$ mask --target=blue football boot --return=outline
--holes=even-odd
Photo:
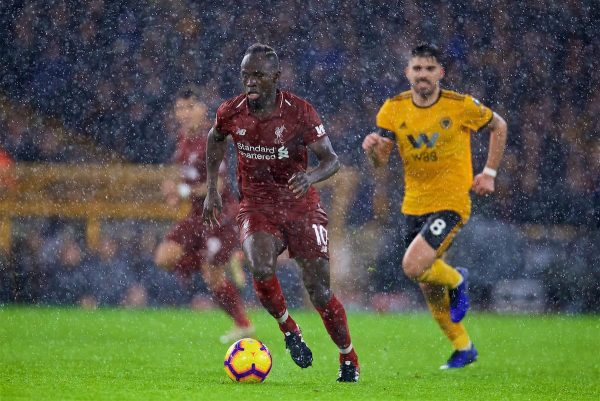
[[[472,344],[470,349],[466,350],[455,350],[452,354],[448,360],[446,364],[441,366],[440,369],[449,369],[462,368],[467,366],[473,363],[477,360],[478,353],[474,345]]]

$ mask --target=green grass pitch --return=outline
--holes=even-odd
[[[474,367],[453,371],[437,370],[452,351],[427,313],[393,314],[349,313],[354,345],[361,359],[361,382],[357,384],[339,384],[335,382],[338,367],[337,353],[315,311],[297,311],[292,313],[303,329],[304,335],[315,356],[314,366],[305,370],[296,367],[285,352],[282,337],[273,320],[263,311],[253,311],[251,315],[258,330],[256,337],[267,344],[273,356],[273,370],[263,384],[240,384],[231,382],[223,371],[223,358],[228,346],[220,345],[218,338],[231,324],[225,315],[217,311],[198,312],[184,309],[86,311],[78,309],[4,307],[0,310],[0,401],[25,400],[200,400],[341,400],[600,400],[600,316],[503,316],[473,313],[465,321],[480,352],[480,359]]]

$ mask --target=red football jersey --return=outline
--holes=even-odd
[[[180,132],[178,133],[176,150],[173,158],[174,162],[181,166],[181,181],[189,185],[196,185],[205,183],[207,180],[206,159],[207,133],[203,132],[187,136]],[[231,202],[234,198],[229,186],[226,177],[227,167],[224,160],[220,167],[220,176],[224,183],[223,198],[223,202]],[[203,202],[203,197],[199,201]]]
[[[247,103],[247,96],[243,94],[228,100],[219,107],[216,118],[216,128],[219,133],[233,136],[237,153],[237,177],[242,199],[240,209],[260,207],[289,212],[293,211],[301,213],[307,209],[312,210],[318,208],[319,198],[317,190],[311,187],[303,197],[297,200],[288,186],[288,181],[295,172],[306,171],[308,162],[307,146],[323,138],[326,134],[318,114],[310,103],[287,91],[277,91],[277,107],[270,116],[260,119],[252,114]]]
[[[207,137],[206,133],[198,133],[194,135],[187,136],[180,132],[178,135],[177,146],[174,156],[174,161],[181,166],[181,178],[183,182],[189,185],[201,184],[205,182],[207,178],[206,167],[206,155]]]

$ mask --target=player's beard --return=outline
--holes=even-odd
[[[437,85],[431,83],[430,81],[426,80],[417,81],[413,87],[418,96],[424,99],[428,99],[436,93]],[[420,81],[421,82],[425,82],[429,85],[425,88],[419,88]]]
[[[257,99],[252,99],[249,97],[247,97],[248,103],[249,108],[253,111],[259,112],[265,110],[269,109],[275,103],[276,99],[276,92],[272,97],[273,99],[271,100],[271,96],[268,91],[261,91]]]
[[[251,110],[257,112],[259,112],[267,109],[267,106],[269,102],[268,100],[268,96],[267,96],[263,93],[256,99],[252,99],[248,98],[248,105]]]
[[[248,98],[248,104],[251,110],[255,111],[259,111],[263,109],[264,107],[262,100],[263,98],[262,96],[257,99],[252,99]]]

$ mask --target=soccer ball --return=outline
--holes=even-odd
[[[255,383],[259,383],[264,381],[270,372],[272,365],[272,357],[267,347],[260,341],[249,338],[244,338],[231,345],[225,355],[224,362],[224,367],[225,371],[231,380],[238,382]]]

